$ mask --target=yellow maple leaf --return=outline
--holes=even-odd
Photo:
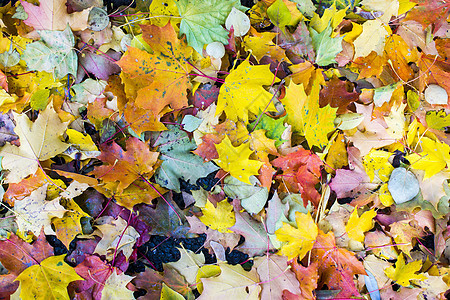
[[[3,156],[2,163],[3,169],[7,169],[11,171],[6,177],[7,183],[17,183],[27,176],[36,172],[39,166],[39,161],[43,161],[51,158],[61,153],[70,146],[62,142],[60,137],[65,131],[67,127],[67,123],[61,122],[53,107],[51,102],[45,111],[39,114],[38,118],[34,123],[24,114],[18,114],[14,113],[14,119],[16,123],[15,131],[19,137],[21,142],[20,147],[9,144],[5,145],[0,151],[0,156]]]
[[[283,222],[283,226],[279,229],[275,231],[277,239],[283,242],[288,242],[280,248],[279,254],[287,256],[289,261],[290,260],[298,256],[300,260],[305,256],[307,252],[311,250],[315,242],[316,238],[318,234],[318,228],[311,216],[309,212],[305,214],[296,211],[295,216],[297,227],[296,228],[287,223]]]
[[[394,169],[391,163],[388,161],[389,157],[393,155],[393,153],[388,152],[380,150],[376,150],[372,149],[368,154],[364,156],[363,160],[363,164],[366,172],[372,183],[376,178],[376,182],[385,182],[389,180],[390,175]]]
[[[393,265],[385,269],[385,273],[390,279],[394,280],[398,284],[406,287],[410,285],[410,280],[423,280],[428,279],[422,274],[414,274],[422,268],[422,263],[420,260],[412,262],[406,265],[402,252],[399,256],[394,269]]]
[[[258,114],[266,109],[268,111],[277,111],[272,100],[273,95],[264,89],[263,85],[271,85],[274,81],[274,76],[270,70],[269,65],[251,66],[248,59],[243,62],[226,77],[225,82],[221,87],[219,92],[216,115],[220,115],[224,111],[229,119],[235,121],[239,119],[247,123],[248,119],[248,113]]]
[[[294,130],[297,131],[306,138],[310,147],[315,146],[321,147],[325,146],[328,142],[327,134],[333,130],[335,126],[333,121],[336,115],[337,108],[333,108],[328,105],[322,108],[319,107],[319,98],[320,84],[315,80],[311,89],[310,96],[306,95],[303,84],[297,85],[292,81],[286,90],[286,96],[282,101],[285,107],[287,114],[287,120],[290,125],[292,125]]]
[[[364,212],[359,218],[356,206],[351,215],[345,228],[349,238],[358,241],[362,243],[364,240],[364,233],[373,228],[374,224],[372,219],[377,215],[374,209]]]
[[[207,201],[205,206],[202,210],[203,216],[199,217],[199,220],[204,224],[212,229],[223,233],[232,232],[228,228],[233,226],[236,223],[235,216],[233,209],[233,206],[225,200],[217,203],[217,208],[209,201]]]
[[[310,27],[311,27],[319,33],[321,33],[330,23],[331,21],[331,25],[332,29],[335,29],[341,22],[345,16],[346,14],[346,9],[337,10],[335,4],[333,2],[332,6],[325,10],[321,18],[317,13],[314,13],[312,20],[311,18]]]
[[[39,264],[30,266],[21,273],[17,278],[20,282],[20,299],[37,299],[41,300],[50,299],[70,299],[67,290],[67,285],[71,282],[77,280],[83,280],[83,278],[78,275],[71,266],[64,262],[65,255],[60,255],[58,256],[52,256],[44,260]]]
[[[243,43],[245,51],[251,51],[252,55],[254,55],[259,62],[264,56],[268,56],[274,60],[282,61],[282,59],[286,60],[285,50],[283,49],[272,41],[278,34],[273,32],[266,32],[258,33],[253,27],[249,30],[251,35],[246,35],[244,38],[244,43]]]
[[[258,171],[263,164],[262,162],[254,160],[250,160],[249,157],[253,152],[249,147],[248,143],[241,144],[240,146],[236,147],[233,146],[227,135],[220,144],[215,145],[219,156],[218,160],[217,158],[213,161],[232,176],[241,181],[246,183],[251,184],[249,177],[252,175],[258,175]]]
[[[424,180],[428,179],[438,173],[450,164],[450,146],[445,143],[442,143],[438,141],[434,141],[431,139],[426,137],[422,137],[419,141],[423,151],[418,154],[414,153],[405,157],[411,162],[411,168],[416,169],[425,170]]]

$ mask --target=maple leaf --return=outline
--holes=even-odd
[[[250,178],[251,175],[258,175],[258,171],[263,163],[259,161],[249,159],[249,156],[254,152],[250,150],[248,143],[235,147],[231,144],[231,142],[227,135],[220,144],[215,145],[219,156],[218,159],[213,160],[225,171],[230,173],[230,175],[243,182],[251,185]]]
[[[77,75],[78,59],[74,49],[75,41],[71,28],[67,27],[64,31],[45,30],[39,31],[39,33],[41,40],[27,45],[23,53],[22,58],[27,64],[28,70],[32,70],[52,72],[55,79],[60,79],[68,74]]]
[[[252,256],[260,255],[264,254],[268,250],[274,249],[274,247],[268,236],[266,229],[262,223],[258,222],[254,219],[246,212],[235,212],[235,216],[236,222],[233,227],[229,227],[230,230],[243,236],[245,239],[244,243],[238,246],[237,249]]]
[[[21,114],[13,113],[16,124],[15,131],[19,137],[21,145],[19,147],[8,144],[1,148],[0,152],[0,156],[3,156],[2,161],[2,168],[9,170],[6,180],[7,183],[18,183],[24,178],[31,174],[35,174],[39,166],[39,161],[43,161],[51,158],[67,149],[69,145],[62,142],[60,137],[67,128],[67,123],[62,123],[53,108],[52,103],[50,103],[46,110],[40,113],[37,119],[34,123],[30,121],[26,114]]]
[[[228,228],[233,226],[236,221],[234,214],[232,205],[225,200],[217,203],[216,207],[209,201],[206,202],[205,206],[202,210],[203,216],[199,217],[200,221],[209,227],[220,232],[226,233],[227,232],[232,232]]]
[[[373,228],[374,224],[373,219],[376,215],[375,210],[365,211],[359,218],[356,206],[349,219],[345,229],[348,234],[349,238],[353,239],[360,242],[364,242],[364,232],[365,232]]]
[[[67,210],[63,217],[64,218],[57,218],[52,221],[55,227],[56,235],[61,242],[68,248],[71,242],[78,234],[82,234],[81,218],[85,217],[89,217],[89,215],[85,213],[73,199],[61,199],[62,206]],[[86,183],[84,187],[85,190],[88,186]],[[70,185],[76,184],[79,184],[76,182],[74,182]],[[71,187],[69,185],[68,189]]]
[[[126,146],[127,150],[125,151],[117,144],[114,141],[109,144],[104,144],[100,147],[101,151],[101,155],[97,158],[109,164],[100,167],[96,167],[92,174],[106,182],[111,182],[120,181],[116,189],[119,194],[133,182],[137,179],[143,176],[150,178],[155,171],[154,166],[158,159],[159,153],[150,151],[148,144],[143,142],[136,138],[132,137],[126,140]]]
[[[260,282],[259,277],[255,268],[248,272],[239,265],[234,266],[221,262],[218,265],[221,271],[220,276],[208,278],[201,278],[204,290],[198,299],[200,300],[209,299],[226,299],[230,298],[239,299],[259,299],[258,295],[260,294],[261,288],[258,283]]]
[[[333,120],[335,116],[337,109],[327,105],[327,106],[319,109],[319,98],[320,84],[315,80],[309,96],[306,95],[303,85],[296,85],[295,83],[291,82],[286,91],[286,97],[282,101],[285,106],[287,114],[287,120],[290,125],[302,135],[306,138],[310,147],[315,146],[321,147],[325,146],[328,142],[327,134],[334,129],[334,124]]]
[[[128,87],[138,93],[135,104],[142,108],[152,110],[154,114],[160,113],[167,104],[173,109],[180,109],[187,105],[187,91],[190,87],[189,74],[192,69],[192,66],[189,61],[193,49],[185,46],[184,42],[178,39],[174,30],[169,22],[166,26],[161,28],[153,25],[142,25],[143,39],[153,50],[152,54],[134,47],[129,47],[128,50],[117,63],[121,67],[122,71],[121,77],[128,76],[129,80],[125,80],[125,88]]]
[[[13,233],[9,238],[0,241],[0,262],[9,272],[8,274],[0,275],[0,282],[2,287],[0,290],[0,297],[6,297],[13,293],[17,288],[19,284],[15,280],[19,274],[32,265],[40,263],[45,259],[53,255],[53,249],[47,242],[43,230],[36,240],[31,244],[25,242]]]
[[[411,162],[411,168],[416,169],[424,170],[425,172],[424,180],[428,179],[438,173],[450,164],[450,147],[448,144],[439,142],[426,137],[420,139],[419,143],[421,146],[423,151],[418,154],[414,153],[405,157]]]
[[[45,234],[55,234],[51,226],[51,219],[54,217],[62,218],[66,210],[59,202],[59,197],[51,201],[46,201],[47,188],[49,184],[48,182],[34,191],[27,197],[20,201],[15,202],[14,210],[19,216],[16,221],[21,232],[25,233],[29,230],[33,232],[37,237],[43,226]]]
[[[114,268],[110,276],[106,279],[102,293],[101,300],[114,299],[114,298],[119,299],[130,299],[134,298],[133,292],[126,287],[134,277],[125,274],[118,269]]]
[[[422,24],[422,27],[425,28],[430,25],[434,25],[433,34],[440,28],[445,25],[444,20],[446,20],[450,12],[450,7],[448,3],[438,0],[416,0],[412,2],[419,4],[411,9],[406,16],[405,20],[414,20]]]
[[[300,149],[295,152],[289,154],[285,156],[279,157],[271,162],[274,167],[281,168],[283,171],[282,177],[284,182],[288,185],[288,190],[296,192],[301,191],[305,206],[310,201],[316,206],[319,204],[320,195],[315,188],[315,186],[320,180],[320,169],[323,164],[319,157],[308,150]]]
[[[222,26],[233,7],[237,8],[243,11],[247,8],[240,5],[240,2],[236,0],[214,0],[210,1],[204,0],[196,0],[194,1],[182,0],[176,2],[181,19],[180,28],[180,35],[185,34],[188,44],[196,50],[200,54],[202,54],[202,50],[205,44],[209,44],[217,41],[227,45],[228,41],[227,39],[228,33]]]
[[[265,90],[263,85],[271,85],[275,80],[273,75],[268,65],[251,66],[248,59],[244,61],[226,77],[224,84],[220,88],[216,111],[216,115],[220,115],[224,111],[228,119],[235,121],[241,120],[247,122],[249,113],[257,114],[262,111],[276,111],[274,104],[271,100],[273,95]]]
[[[76,287],[76,294],[80,296],[83,295],[88,295],[93,297],[93,299],[100,299],[105,282],[110,276],[113,271],[113,268],[111,268],[97,256],[91,255],[85,257],[83,261],[74,268],[75,272],[85,280],[83,281],[77,281],[70,284],[71,287]]]
[[[39,7],[29,2],[22,0],[20,2],[24,9],[28,17],[24,21],[25,24],[32,27],[36,30],[64,30],[68,24],[74,31],[87,29],[88,25],[88,19],[91,9],[86,9],[82,11],[68,14],[65,0],[45,0],[41,1]]]
[[[101,255],[106,255],[107,259],[112,259],[116,252],[122,251],[124,255],[128,260],[133,251],[134,242],[140,237],[140,234],[136,231],[134,227],[128,226],[126,221],[120,217],[115,220],[107,220],[111,222],[108,223],[97,225],[98,231],[97,235],[102,237],[102,238],[95,248],[94,253],[97,253]]]
[[[268,32],[264,32],[258,33],[253,27],[249,30],[251,35],[246,35],[244,38],[244,49],[251,50],[252,55],[254,55],[259,62],[265,55],[273,59],[278,61],[282,61],[282,59],[285,59],[285,54],[283,48],[271,41],[278,36],[278,33]]]
[[[299,281],[297,281],[293,272],[289,268],[286,257],[274,255],[269,255],[271,256],[257,257],[254,262],[254,265],[262,283],[261,299],[281,299],[284,291],[288,291],[293,294],[301,294]]]
[[[296,212],[295,216],[296,220],[297,228],[294,227],[286,223],[283,223],[283,227],[274,232],[276,233],[277,239],[283,242],[287,242],[287,244],[283,245],[280,250],[280,254],[288,257],[288,261],[298,256],[300,260],[311,250],[315,242],[316,238],[318,234],[318,230],[317,226],[311,216],[309,212],[307,214]]]
[[[300,297],[301,300],[314,299],[313,291],[317,288],[317,282],[319,278],[318,269],[318,263],[316,262],[311,263],[308,267],[304,267],[295,260],[289,263],[294,273],[295,273],[298,280],[301,284],[300,285],[301,292]]]
[[[380,56],[373,50],[370,54],[364,57],[359,57],[353,60],[352,64],[352,68],[359,69],[359,74],[357,79],[368,78],[372,76],[376,76],[376,77],[380,75],[386,62],[385,58],[384,56]]]
[[[286,117],[284,117],[277,119],[272,118],[263,113],[260,119],[253,122],[248,125],[249,130],[254,128],[253,132],[263,128],[266,131],[265,134],[269,139],[275,140],[275,146],[278,147],[286,140],[281,139],[282,133],[287,129],[284,125]]]
[[[227,176],[224,180],[225,185],[224,185],[223,189],[226,194],[233,199],[239,199],[242,206],[248,212],[252,214],[256,214],[260,212],[263,208],[267,201],[269,192],[267,188],[260,186],[260,182],[253,176],[250,176],[249,180],[253,183],[251,185],[244,183],[237,179],[232,176]]]
[[[339,37],[331,38],[332,29],[330,25],[328,27],[319,33],[311,27],[310,32],[312,40],[312,44],[316,53],[315,62],[320,66],[325,66],[336,62],[336,55],[342,51],[342,41],[343,37]]]
[[[169,130],[161,132],[155,134],[156,141],[153,146],[158,148],[162,162],[161,166],[157,170],[155,176],[156,182],[162,186],[173,190],[180,193],[180,184],[179,179],[182,179],[193,184],[199,178],[204,177],[218,169],[212,162],[203,162],[202,158],[191,153],[196,147],[195,143],[190,140],[186,132],[181,130],[175,126],[168,126]]]
[[[422,263],[420,260],[411,262],[405,265],[405,260],[402,252],[398,257],[396,264],[395,262],[395,267],[391,266],[385,269],[385,273],[390,279],[394,280],[398,284],[406,287],[410,285],[410,280],[425,280],[427,277],[422,274],[414,274],[421,269]]]
[[[190,284],[195,284],[197,280],[197,273],[201,267],[205,264],[205,257],[203,253],[196,254],[189,250],[183,248],[179,249],[181,256],[179,260],[175,262],[171,262],[167,264],[179,272],[186,280]]]
[[[156,271],[152,269],[147,268],[144,272],[138,274],[132,281],[136,287],[141,289],[145,289],[147,292],[148,299],[156,299],[160,298],[162,286],[163,282],[179,293],[183,295],[188,299],[193,299],[194,297],[191,289],[189,285],[186,281],[184,277],[180,274],[173,268],[166,264],[164,267],[164,272],[162,273]]]
[[[167,202],[161,198],[154,200],[152,204],[157,206],[156,208],[146,205],[141,204],[137,206],[140,213],[138,218],[144,222],[151,229],[151,233],[157,235],[174,237],[175,238],[182,238],[187,236],[189,229],[186,225],[187,225],[185,214],[186,212],[178,208],[178,206],[170,204],[172,200],[169,193],[164,196]]]
[[[36,265],[31,266],[24,270],[17,278],[20,283],[20,297],[23,299],[70,299],[67,290],[67,285],[71,282],[77,280],[84,280],[74,270],[74,269],[64,262],[64,255],[60,255],[58,256],[52,256],[43,260],[43,261]]]
[[[352,84],[348,81],[343,81],[338,79],[334,75],[320,91],[320,95],[319,100],[320,107],[325,107],[329,104],[332,108],[338,108],[337,113],[340,114],[345,113],[347,107],[350,103],[359,100],[359,93],[355,92]]]
[[[349,297],[358,296],[359,293],[355,286],[353,279],[353,274],[366,274],[365,270],[361,262],[360,263],[353,253],[345,249],[336,247],[334,234],[331,232],[325,235],[321,230],[318,235],[315,243],[311,252],[311,261],[318,263],[319,281],[319,288],[326,284],[329,290],[341,290],[337,296],[338,297]]]
[[[443,110],[438,110],[440,111],[427,111],[426,116],[426,122],[428,126],[428,127],[439,130],[444,130],[445,127],[450,126],[450,114],[445,114],[447,113]]]
[[[368,20],[363,24],[362,33],[354,40],[353,44],[355,49],[355,53],[354,58],[362,57],[366,57],[374,50],[380,57],[383,53],[386,38],[390,33],[381,21],[377,19],[374,20]]]

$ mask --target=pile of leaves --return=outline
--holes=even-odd
[[[0,154],[1,158],[0,297],[18,299],[439,299],[448,298],[450,253],[449,200],[450,129],[449,2],[438,0],[404,0],[320,1],[320,5],[307,0],[263,0],[243,6],[239,0],[164,0],[142,1],[115,9],[104,7],[103,0],[23,0],[0,9]]]

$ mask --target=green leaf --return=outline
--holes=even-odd
[[[254,176],[250,176],[249,180],[253,184],[251,185],[243,182],[231,176],[225,178],[224,192],[230,197],[236,199],[236,198],[241,200],[241,206],[248,212],[252,214],[258,214],[264,207],[267,201],[268,197],[268,188],[260,186],[258,179]]]
[[[222,27],[233,6],[234,7],[245,12],[245,7],[241,6],[239,0],[181,0],[176,2],[180,15],[182,18],[180,25],[180,35],[185,34],[188,45],[192,47],[200,54],[202,54],[203,45],[218,41],[226,45],[227,43],[228,31]]]
[[[414,92],[413,90],[409,90],[407,93],[407,101],[408,105],[413,112],[417,110],[419,108],[420,104],[420,99],[418,93]]]
[[[48,99],[50,92],[50,90],[46,89],[41,89],[39,90],[38,90],[31,96],[30,103],[31,108],[35,110],[43,110],[47,107],[48,103]]]
[[[282,134],[286,128],[284,124],[286,117],[287,116],[277,119],[272,118],[266,114],[262,114],[261,118],[259,120],[253,122],[247,126],[248,130],[253,130],[251,129],[257,130],[262,129],[266,130],[266,136],[271,139],[275,141],[275,146],[277,147],[287,140],[281,139]],[[258,121],[257,126],[256,124],[256,128],[254,123]]]
[[[427,111],[426,116],[426,120],[428,127],[439,130],[443,130],[446,127],[450,126],[450,114],[446,114],[444,109],[437,111]]]
[[[290,12],[283,0],[276,0],[267,10],[267,14],[273,24],[279,27],[283,32],[284,34],[285,30],[285,26],[288,25],[291,20],[292,17]]]
[[[41,30],[38,32],[42,40],[28,44],[22,55],[23,60],[27,63],[28,70],[53,72],[55,79],[60,79],[69,74],[76,75],[78,63],[76,53],[73,49],[75,43],[75,39],[69,26],[63,31]]]
[[[0,64],[7,68],[10,67],[15,66],[20,60],[20,55],[16,49],[14,48],[13,47],[13,43],[11,43],[10,46],[9,50],[2,53],[0,53]]]
[[[180,187],[179,178],[194,184],[196,180],[207,175],[212,172],[218,170],[218,167],[211,162],[203,162],[202,158],[191,153],[197,147],[195,143],[189,140],[187,133],[179,129],[175,126],[166,126],[171,130],[160,132],[156,142],[154,146],[159,146],[160,158],[163,162],[156,172],[155,175],[156,182],[163,187],[173,190],[179,193],[180,191]]]
[[[332,29],[329,24],[328,27],[319,34],[319,33],[312,28],[310,28],[310,32],[314,49],[316,53],[316,63],[320,66],[326,66],[336,62],[335,58],[337,54],[343,50],[342,45],[342,41],[343,37],[331,38]]]

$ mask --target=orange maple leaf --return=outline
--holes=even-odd
[[[129,47],[127,53],[116,63],[122,68],[122,72],[128,77],[125,83],[125,88],[129,85],[133,85],[132,89],[137,89],[136,105],[142,108],[151,110],[156,114],[160,113],[168,104],[173,109],[180,109],[187,106],[187,91],[191,86],[189,75],[192,69],[192,65],[188,62],[192,52],[192,48],[186,46],[185,42],[178,39],[175,31],[169,22],[165,27],[159,27],[152,25],[142,25],[143,37],[144,41],[151,47],[154,52],[150,53],[133,47]]]
[[[101,179],[105,182],[109,182],[113,183],[119,181],[117,188],[117,192],[120,193],[134,181],[144,175],[151,177],[155,170],[154,166],[157,161],[159,153],[150,151],[148,144],[145,143],[136,138],[132,137],[127,140],[126,145],[127,150],[125,151],[115,142],[106,145],[100,146],[102,154],[97,158],[108,164],[96,168],[93,172],[97,179]]]

